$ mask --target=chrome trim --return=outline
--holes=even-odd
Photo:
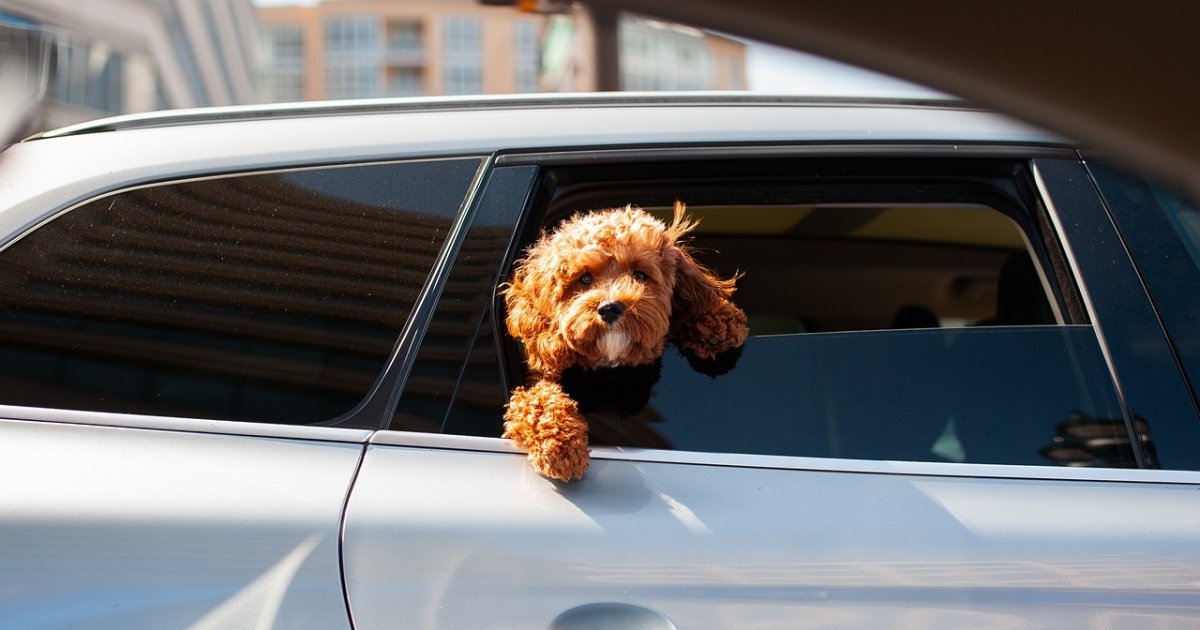
[[[499,154],[496,160],[497,166],[619,163],[626,161],[661,161],[685,159],[769,159],[820,157],[871,157],[1029,159],[1074,159],[1078,153],[1067,141],[1047,139],[1043,142],[1022,142],[1010,143],[982,140],[978,142],[958,142],[934,141],[917,143],[905,141],[890,143],[820,143],[790,142],[785,144],[735,143],[724,145],[680,145],[668,147],[637,147],[588,149],[536,150],[508,150]]]
[[[289,425],[144,415],[0,405],[0,420],[54,423],[181,432],[215,434],[347,443],[366,443],[372,434],[371,430],[301,425]]]
[[[32,140],[119,130],[178,125],[302,117],[379,113],[420,112],[475,109],[643,106],[650,105],[677,106],[751,105],[867,106],[871,107],[904,106],[934,107],[985,111],[952,98],[892,99],[817,97],[730,92],[663,93],[659,92],[601,92],[593,93],[502,95],[484,95],[457,97],[382,98],[180,109],[114,116],[85,122],[44,132],[27,139]]]
[[[868,460],[678,451],[619,447],[593,446],[591,457],[598,460],[680,464],[725,467],[789,470],[862,474],[880,474],[937,477],[1011,479],[1070,481],[1097,481],[1194,485],[1200,486],[1200,471],[1103,468],[1086,468],[1016,465]],[[378,431],[370,437],[369,444],[423,449],[483,452],[525,455],[506,439],[395,431]]]

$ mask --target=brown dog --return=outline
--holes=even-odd
[[[589,464],[587,425],[576,401],[563,390],[561,380],[564,370],[580,368],[585,372],[658,363],[668,342],[675,343],[690,361],[712,361],[741,347],[747,337],[746,315],[730,301],[736,279],[721,280],[696,262],[681,239],[697,224],[686,217],[684,204],[676,202],[674,219],[669,226],[633,205],[574,216],[532,245],[515,268],[513,280],[505,289],[508,333],[523,344],[529,376],[528,385],[514,389],[506,410],[504,438],[511,438],[541,475],[560,480],[580,479]]]

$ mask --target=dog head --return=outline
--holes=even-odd
[[[674,219],[669,225],[633,206],[575,215],[535,242],[515,268],[513,280],[505,289],[508,333],[525,345],[527,365],[535,373],[552,376],[573,365],[589,368],[641,365],[660,357],[668,340],[687,322],[699,321],[693,311],[726,302],[733,289],[733,280],[720,280],[696,263],[680,240],[696,225],[686,217],[684,204],[676,202]],[[744,331],[736,345],[744,341]],[[707,336],[702,343],[713,343]]]

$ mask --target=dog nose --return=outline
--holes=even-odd
[[[598,309],[598,313],[602,320],[607,324],[612,324],[616,322],[626,310],[626,307],[623,303],[614,301],[602,304]]]

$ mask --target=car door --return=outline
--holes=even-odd
[[[481,168],[481,158],[358,164],[215,175],[116,188],[63,209],[48,208],[31,231],[13,225],[0,256],[0,559],[0,626],[7,628],[350,628],[341,576],[340,531],[344,504],[372,428],[384,419],[373,400],[391,398],[395,383],[388,369],[403,350],[404,329]]]
[[[1096,194],[1071,152],[1040,149],[939,153],[925,146],[918,159],[902,151],[773,150],[769,158],[703,159],[686,151],[599,165],[592,155],[508,156],[492,174],[461,247],[475,254],[450,270],[438,311],[444,324],[426,336],[389,430],[373,434],[347,506],[343,549],[348,600],[355,627],[483,628],[1072,627],[1193,627],[1200,617],[1192,592],[1200,574],[1200,476],[1195,472],[1196,416],[1160,326]],[[504,334],[495,283],[538,230],[573,211],[633,201],[656,212],[683,198],[703,218],[694,243],[715,248],[712,266],[743,271],[735,299],[748,313],[752,335],[735,370],[715,379],[694,373],[669,350],[646,417],[636,418],[636,432],[592,417],[592,466],[580,482],[560,483],[539,477],[511,445],[497,438],[506,388],[520,382],[519,352]],[[888,316],[909,299],[934,312],[936,324],[913,329]]]

